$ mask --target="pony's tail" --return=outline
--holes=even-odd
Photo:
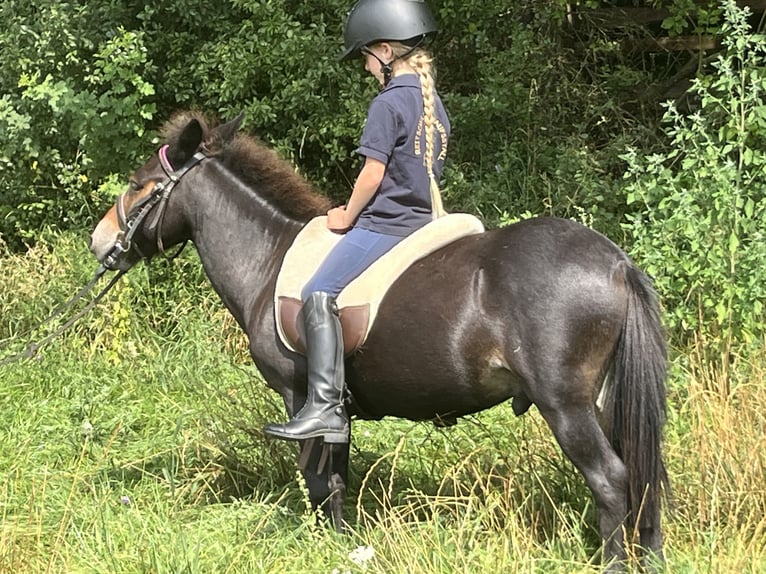
[[[662,456],[663,429],[666,419],[666,405],[667,351],[664,331],[661,324],[658,299],[649,278],[631,263],[627,263],[624,274],[628,298],[626,318],[614,357],[612,445],[626,466],[628,478],[627,502],[629,514],[627,523],[630,527],[647,528],[659,527],[663,491],[668,493],[668,479]]]

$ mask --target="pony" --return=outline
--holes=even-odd
[[[658,300],[649,277],[615,244],[600,233],[570,220],[544,216],[462,238],[416,261],[392,285],[381,302],[376,320],[362,349],[345,360],[349,415],[371,421],[389,416],[448,423],[511,399],[516,417],[536,406],[565,454],[583,476],[595,500],[606,570],[622,570],[632,535],[638,539],[645,559],[662,560],[661,504],[669,483],[662,455],[662,437],[666,414],[667,349]],[[128,187],[94,228],[89,249],[106,268],[123,271],[173,245],[191,240],[214,289],[248,337],[251,357],[269,387],[281,395],[289,417],[302,407],[307,395],[305,357],[285,347],[277,333],[274,304],[275,282],[285,253],[306,222],[328,210],[330,203],[269,146],[240,131],[242,117],[216,126],[201,114],[185,112],[173,117],[162,130],[165,145],[130,177]],[[324,445],[317,439],[304,446],[301,466],[314,508],[321,507],[340,530],[348,475],[349,444]]]

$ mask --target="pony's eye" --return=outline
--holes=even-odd
[[[129,191],[132,192],[136,192],[141,190],[142,186],[138,181],[131,179],[129,182]]]

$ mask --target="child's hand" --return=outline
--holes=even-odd
[[[327,213],[327,228],[336,233],[346,233],[353,225],[346,220],[348,215],[344,207],[331,208]]]

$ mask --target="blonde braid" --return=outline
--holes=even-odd
[[[425,146],[424,161],[429,177],[433,220],[446,214],[442,202],[440,190],[433,170],[435,151],[435,140],[437,128],[437,120],[435,108],[435,84],[432,69],[432,58],[425,50],[418,48],[405,60],[417,72],[420,82],[424,109],[423,114],[426,145]]]

